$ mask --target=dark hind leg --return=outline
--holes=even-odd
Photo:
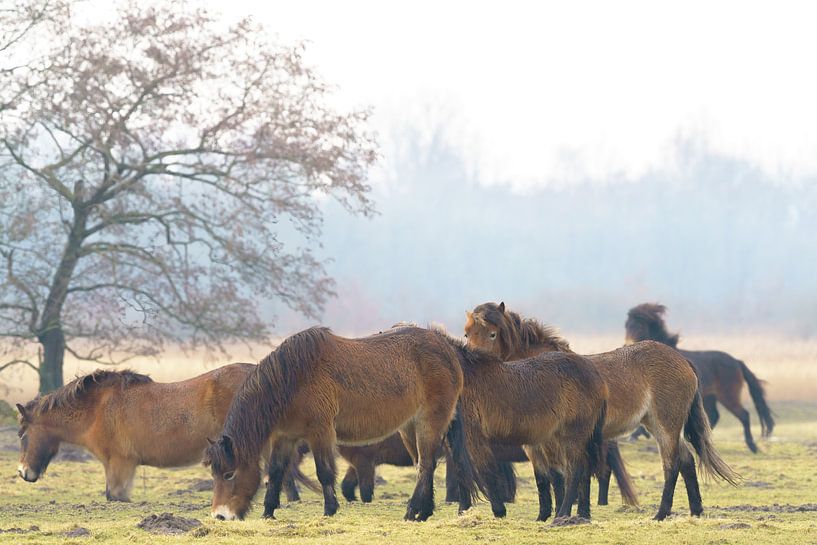
[[[676,435],[665,430],[651,430],[655,436],[657,441],[662,462],[664,477],[664,485],[660,507],[653,520],[664,520],[671,512],[676,484],[680,467],[679,439],[680,434]]]
[[[714,395],[708,395],[702,398],[704,408],[710,424],[710,428],[714,429],[719,420],[719,412],[717,408],[717,397]]]
[[[748,411],[737,401],[724,406],[735,415],[741,423],[743,427],[745,442],[752,453],[757,453],[758,449],[753,438],[750,425],[750,416]]]
[[[266,492],[264,500],[264,508],[263,517],[273,519],[275,510],[280,506],[280,494],[285,477],[291,478],[291,462],[294,452],[294,444],[284,439],[279,439],[273,443],[272,449],[268,465],[268,479]]]
[[[639,426],[630,436],[628,440],[631,442],[636,441],[643,435],[647,440],[651,437],[650,433],[642,426]]]
[[[284,480],[283,485],[286,495],[288,502],[296,502],[300,501],[300,493],[293,474],[291,471],[287,471]]]
[[[684,480],[688,498],[691,516],[699,516],[703,513],[702,501],[695,466],[694,457],[688,448],[682,444],[680,455],[680,472]]]
[[[589,468],[586,466],[581,469],[581,474],[577,496],[578,502],[577,512],[578,516],[587,519],[591,519],[590,499],[591,477],[589,472]]]
[[[436,466],[436,454],[441,445],[446,427],[448,418],[444,417],[433,418],[432,414],[414,426],[414,441],[411,441],[411,425],[400,431],[401,437],[413,459],[416,451],[417,480],[414,492],[408,503],[405,520],[416,521],[426,521],[434,512],[433,476]],[[363,476],[359,473],[362,482]]]
[[[358,479],[356,469],[351,465],[349,465],[341,485],[342,494],[346,500],[351,502],[356,500],[355,491],[358,485]]]
[[[533,467],[534,475],[537,488],[539,503],[539,512],[536,521],[545,521],[552,515],[553,509],[550,491],[551,483],[549,476],[548,463],[540,448],[527,445],[523,447],[525,452]]]
[[[359,485],[361,501],[365,503],[369,503],[372,502],[375,483],[375,466],[372,459],[360,460],[356,468]]]
[[[558,470],[553,469],[549,471],[549,479],[551,482],[553,490],[555,502],[555,506],[557,513],[563,502],[565,495],[565,482],[564,475]]]
[[[445,501],[449,503],[459,502],[459,489],[458,484],[454,475],[453,466],[453,460],[450,452],[446,448],[446,466],[445,470],[446,490],[446,496]]]
[[[599,487],[598,496],[598,505],[608,505],[609,491],[609,487],[612,471],[611,466],[605,462],[603,466],[599,471],[597,478]],[[612,445],[608,445],[608,448],[612,448]]]
[[[324,516],[331,516],[336,513],[339,505],[336,497],[335,488],[336,471],[334,447],[336,442],[334,429],[330,426],[326,426],[320,433],[316,433],[308,439],[310,450],[312,451],[315,462],[317,476],[322,488],[324,497]]]

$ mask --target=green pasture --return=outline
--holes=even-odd
[[[689,543],[724,544],[734,543],[783,544],[817,543],[817,404],[789,402],[774,405],[779,423],[772,440],[761,442],[762,453],[753,456],[745,447],[736,420],[724,414],[714,437],[723,456],[743,477],[743,484],[737,488],[710,481],[702,486],[705,514],[699,518],[689,518],[684,487],[679,478],[673,517],[661,523],[651,521],[659,500],[662,483],[659,460],[651,440],[621,446],[643,503],[641,510],[622,507],[613,484],[610,506],[594,506],[592,524],[557,528],[535,521],[537,506],[532,476],[527,464],[518,464],[519,494],[504,520],[494,520],[487,503],[480,503],[464,516],[457,516],[455,505],[444,504],[443,467],[437,470],[438,511],[426,524],[401,521],[414,480],[413,469],[382,466],[374,503],[367,505],[342,501],[339,513],[331,518],[322,516],[322,498],[306,490],[301,501],[278,510],[276,520],[261,520],[259,502],[245,522],[218,522],[209,517],[210,492],[194,492],[193,485],[210,476],[202,466],[175,470],[139,469],[131,503],[108,503],[103,498],[104,483],[102,467],[98,462],[55,461],[40,482],[29,484],[15,477],[17,458],[15,431],[5,427],[0,437],[0,543],[68,543],[161,544],[168,543],[329,544],[376,543],[423,544],[508,543],[622,544]],[[202,526],[182,535],[155,535],[136,527],[144,517],[167,512],[201,521]]]

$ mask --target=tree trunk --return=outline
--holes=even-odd
[[[49,330],[38,337],[43,348],[43,358],[39,368],[40,383],[39,390],[42,394],[55,390],[63,385],[63,368],[65,349],[66,346],[64,334],[61,328],[57,327]]]

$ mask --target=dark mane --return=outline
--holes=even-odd
[[[631,321],[640,321],[647,325],[648,330],[648,334],[647,338],[634,340],[652,340],[666,344],[674,348],[676,347],[680,336],[678,333],[670,334],[667,329],[663,316],[666,311],[666,306],[656,303],[644,303],[631,308],[628,313],[628,318],[626,326],[629,334]]]
[[[152,379],[146,375],[140,374],[130,370],[113,371],[100,369],[88,374],[76,378],[67,384],[54,391],[37,398],[27,403],[25,407],[27,411],[34,415],[39,415],[58,408],[74,408],[85,399],[87,395],[102,388],[119,386],[123,389],[135,384],[152,383]]]
[[[268,439],[271,431],[288,407],[296,391],[298,381],[316,365],[321,355],[334,341],[330,329],[322,327],[313,327],[286,338],[273,352],[261,360],[236,393],[226,419],[223,433],[231,439],[238,457],[245,459],[255,459]],[[217,449],[208,449],[212,464],[216,465],[221,461],[216,458],[225,452]]]
[[[504,309],[494,303],[484,303],[474,308],[473,315],[483,319],[498,328],[500,337],[510,353],[522,354],[528,352],[530,349],[550,345],[555,351],[572,352],[568,341],[559,335],[556,328],[542,324],[534,319],[522,319],[518,313]]]

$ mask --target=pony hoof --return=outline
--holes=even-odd
[[[276,520],[274,516],[274,513],[270,512],[264,512],[262,516],[263,519],[270,520]]]
[[[550,517],[549,513],[548,515],[539,515],[536,520],[538,522],[546,522]]]
[[[504,507],[501,509],[493,510],[493,515],[494,513],[495,518],[505,518],[505,517],[507,513],[505,508]]]
[[[666,519],[669,515],[669,513],[658,512],[653,519],[653,520],[658,521],[662,521]]]
[[[338,509],[338,505],[336,504],[334,505],[326,505],[324,511],[324,515],[327,516],[331,516],[335,515]]]

